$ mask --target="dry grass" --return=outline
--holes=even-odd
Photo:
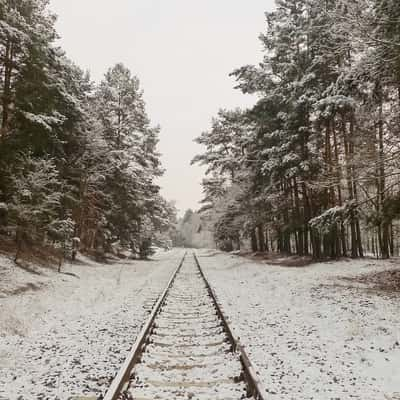
[[[50,246],[41,246],[35,245],[31,247],[26,246],[20,251],[16,265],[32,273],[38,273],[31,265],[38,265],[44,268],[55,270],[57,271],[61,254],[59,250],[57,250]],[[8,237],[2,235],[0,238],[0,253],[12,259],[14,259],[17,250],[15,241]]]
[[[296,268],[306,267],[315,263],[311,256],[285,256],[281,254],[274,253],[248,252],[240,252],[239,255],[253,261],[265,263],[272,265],[277,265],[287,267],[298,267]]]
[[[342,280],[353,283],[358,283],[365,284],[371,287],[372,289],[391,293],[396,292],[400,292],[400,268],[394,268],[394,269],[371,273],[365,274],[355,277],[343,277]]]

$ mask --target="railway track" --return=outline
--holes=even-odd
[[[191,255],[186,254],[171,278],[166,288],[154,308],[124,364],[105,395],[104,400],[152,400],[156,399],[233,400],[252,398],[259,400],[264,400],[263,391],[256,374],[244,350],[234,337],[195,254]]]

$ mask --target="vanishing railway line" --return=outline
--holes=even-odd
[[[257,400],[264,400],[263,391],[254,370],[243,349],[234,337],[194,253],[192,257],[185,255],[154,308],[124,364],[105,395],[104,400],[152,400],[156,399],[233,400],[245,399],[251,397]]]

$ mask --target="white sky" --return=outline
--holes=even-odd
[[[61,38],[60,44],[66,51],[68,56],[83,68],[90,70],[94,80],[100,80],[107,69],[118,62],[123,62],[140,79],[152,125],[160,124],[162,128],[159,147],[166,172],[160,183],[163,195],[169,200],[176,200],[181,213],[188,208],[196,209],[202,196],[200,183],[203,176],[203,169],[190,165],[190,160],[203,149],[192,141],[198,135],[209,128],[211,119],[220,108],[244,107],[252,103],[252,99],[233,89],[234,80],[228,76],[232,70],[243,65],[258,63],[261,59],[261,46],[258,35],[266,29],[264,12],[272,9],[273,0],[64,0],[51,0],[51,7],[59,16],[57,28]]]

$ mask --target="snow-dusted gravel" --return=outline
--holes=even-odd
[[[155,319],[155,327],[143,354],[141,362],[135,366],[128,392],[132,399],[149,399],[171,400],[176,399],[189,400],[237,400],[246,398],[246,388],[245,383],[239,380],[242,370],[238,355],[231,352],[231,347],[227,341],[227,337],[221,326],[221,322],[216,313],[215,305],[207,290],[206,286],[193,257],[188,255],[169,292],[160,312]]]
[[[4,258],[0,258],[0,400],[57,399],[69,399],[74,396],[97,395],[104,392],[127,354],[148,314],[183,255],[183,250],[175,250],[160,255],[150,262],[132,261],[109,265],[97,264],[86,260],[80,265],[65,266],[64,271],[76,275],[60,274],[39,269],[40,275],[24,272],[13,266]],[[22,291],[29,287],[37,290]],[[19,294],[9,295],[10,292],[20,292]]]
[[[209,279],[225,312],[229,316],[235,335],[240,337],[268,392],[267,399],[325,400],[346,399],[379,400],[400,399],[400,293],[390,293],[375,289],[369,284],[358,283],[351,278],[379,271],[399,268],[399,264],[369,260],[317,264],[301,268],[273,266],[250,261],[236,256],[200,251],[199,260]]]

